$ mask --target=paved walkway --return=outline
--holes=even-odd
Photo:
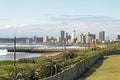
[[[99,66],[95,71],[96,72],[94,72],[88,76],[87,77],[87,78],[84,77],[81,79],[78,80],[120,80],[120,55],[110,55],[112,56],[108,56],[108,58],[103,61],[102,60],[100,61],[95,65],[94,66],[94,67]]]

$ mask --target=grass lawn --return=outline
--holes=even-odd
[[[90,71],[88,71],[81,76],[83,77],[78,80],[120,80],[120,55],[110,55],[112,56],[107,56],[107,58],[103,60],[99,60],[98,63],[94,64],[94,66],[93,66],[89,69],[88,70]]]

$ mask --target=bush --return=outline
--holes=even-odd
[[[25,58],[17,60],[18,63],[36,63],[35,59],[31,58]]]
[[[13,67],[9,67],[5,69],[7,71],[8,75],[8,77],[1,77],[2,80],[38,80],[38,77],[36,76],[35,69],[31,69],[25,68],[24,69],[16,67],[12,68]]]
[[[55,74],[56,74],[61,71],[61,65],[57,62],[51,58],[52,59],[46,60],[47,61],[42,64],[43,65],[38,66],[37,71],[38,74],[40,78],[43,78],[51,76]]]
[[[66,62],[67,59],[72,59],[76,57],[77,55],[75,51],[70,51],[65,53],[64,53],[63,58]]]

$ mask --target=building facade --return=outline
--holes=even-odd
[[[60,43],[64,43],[65,33],[65,31],[61,31]]]
[[[48,41],[48,36],[44,36],[46,37],[43,37],[43,43],[47,43]]]
[[[99,42],[101,42],[105,41],[105,33],[106,32],[102,31],[100,32],[99,33]]]
[[[71,36],[71,43],[74,43],[75,41],[75,35],[76,31],[74,31],[76,30],[72,31]]]
[[[88,32],[85,36],[86,43],[92,43],[93,40],[97,38],[96,37],[95,34],[90,34],[90,32]]]

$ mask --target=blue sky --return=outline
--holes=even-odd
[[[119,33],[120,27],[120,9],[119,11],[120,5],[120,0],[0,0],[0,35],[1,33],[0,37],[12,37],[16,35],[16,36],[21,37],[23,36],[27,37],[36,35],[38,36],[42,36],[46,35],[51,36],[58,36],[60,30],[65,30],[70,33],[73,29],[76,29],[77,30],[77,34],[81,32],[85,33],[89,31],[89,32],[93,33],[98,34],[99,31],[104,30],[106,31],[106,35],[108,36],[112,35],[112,37],[116,37],[114,36]]]

